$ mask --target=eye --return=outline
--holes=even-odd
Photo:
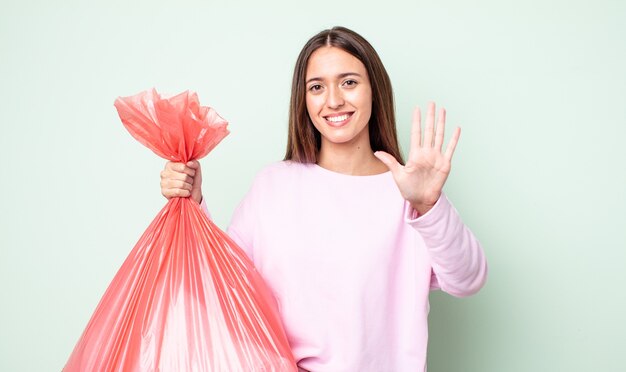
[[[313,93],[318,92],[322,89],[322,86],[319,84],[313,84],[309,86],[308,90]]]
[[[351,80],[346,80],[343,84],[344,86],[351,87],[356,86],[358,84],[356,80],[349,79]]]

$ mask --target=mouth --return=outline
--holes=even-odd
[[[349,121],[353,114],[353,112],[349,112],[347,113],[341,113],[324,116],[323,117],[325,120],[330,126],[339,127],[344,125]]]

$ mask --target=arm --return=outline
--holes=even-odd
[[[191,161],[185,164],[181,163],[167,162],[161,174],[161,193],[168,199],[175,197],[190,197],[194,200],[199,203],[202,210],[209,219],[213,219],[212,218],[202,194],[202,175],[200,163],[197,161]],[[249,257],[252,257],[251,250],[251,240],[242,231],[246,231],[245,226],[247,222],[248,208],[248,203],[244,200],[234,213],[233,218],[227,232],[231,239],[240,247],[244,250]]]
[[[422,137],[421,114],[419,107],[414,111],[408,160],[403,166],[392,156],[380,150],[374,154],[390,169],[401,194],[406,201],[405,218],[421,235],[431,258],[434,275],[432,287],[438,287],[455,296],[466,296],[477,292],[484,284],[487,268],[483,252],[477,240],[471,232],[462,222],[457,212],[441,192],[451,169],[451,160],[460,136],[460,128],[456,128],[444,152],[443,148],[446,112],[441,108],[435,125],[435,104],[430,102],[426,117],[426,126]]]
[[[181,163],[167,162],[163,170],[160,175],[161,179],[161,189],[162,195],[168,199],[175,197],[190,197],[198,203],[202,202],[202,175],[200,163],[195,160],[185,164]]]
[[[487,263],[480,244],[468,227],[464,225],[456,210],[450,203],[443,193],[438,201],[428,212],[416,218],[417,213],[407,204],[405,211],[406,222],[418,231],[424,242],[431,259],[432,268],[434,273],[432,287],[439,288],[455,297],[463,297],[471,295],[479,291],[485,283],[487,275]]]
[[[251,207],[250,192],[240,203],[234,212],[227,230],[228,234],[247,255],[253,261],[253,230],[255,225],[253,222],[253,212]]]

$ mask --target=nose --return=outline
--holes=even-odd
[[[327,103],[326,101],[326,103],[328,108],[335,109],[340,107],[343,106],[344,102],[343,96],[341,90],[337,87],[332,87],[328,89]]]

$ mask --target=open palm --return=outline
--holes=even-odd
[[[418,106],[414,111],[412,123],[409,157],[405,165],[401,165],[393,156],[380,150],[374,154],[389,168],[402,195],[420,215],[426,213],[438,200],[451,169],[451,160],[460,136],[460,128],[456,128],[444,152],[442,152],[445,127],[445,110],[441,108],[437,117],[437,121],[435,125],[435,103],[429,103],[426,118],[426,126],[422,137],[421,118],[421,112]]]

